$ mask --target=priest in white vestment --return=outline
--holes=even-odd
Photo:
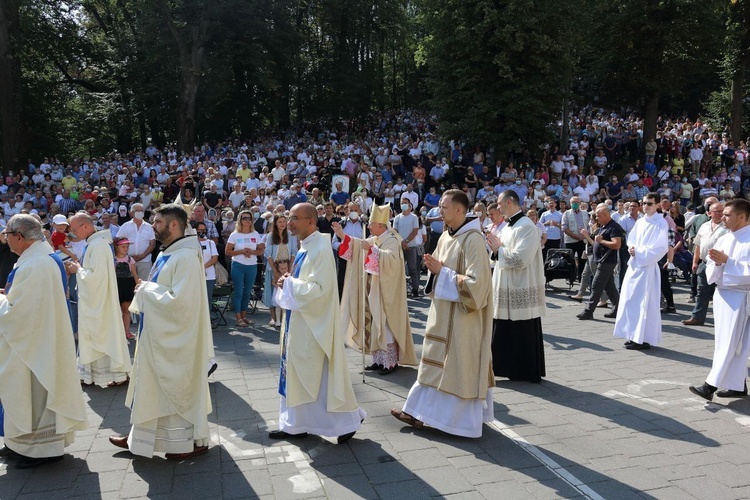
[[[163,248],[152,268],[149,277],[138,285],[130,310],[140,316],[137,347],[135,354],[133,374],[125,402],[131,409],[131,430],[128,436],[110,437],[110,442],[137,455],[151,457],[156,453],[166,453],[166,458],[180,460],[207,453],[209,441],[208,415],[212,410],[208,387],[206,361],[214,355],[202,252],[199,242],[194,235],[185,235],[188,219],[186,210],[178,204],[168,204],[155,208],[154,231]]]
[[[118,288],[114,265],[114,254],[111,246],[112,236],[109,230],[96,231],[92,218],[86,212],[80,212],[69,219],[69,231],[76,236],[78,240],[87,242],[81,262],[66,261],[65,266],[68,273],[76,275],[78,294],[78,322],[79,376],[83,385],[95,384],[104,387],[113,387],[127,383],[132,366],[127,341],[122,331],[122,315],[119,301]]]
[[[350,262],[346,267],[346,277],[342,299],[342,313],[343,329],[346,333],[346,341],[349,346],[372,355],[372,363],[363,369],[370,371],[377,370],[380,375],[389,375],[400,365],[418,365],[415,351],[407,305],[404,254],[401,244],[402,238],[396,231],[390,228],[389,218],[391,209],[389,205],[374,206],[369,222],[371,237],[367,239],[354,238],[346,234],[339,223],[333,222],[332,227],[336,235],[342,242],[339,248],[339,257]],[[361,301],[364,296],[364,329],[360,326]],[[365,273],[364,284],[361,273]],[[363,329],[365,340],[361,340]]]
[[[719,239],[713,249],[709,250],[706,268],[707,281],[716,285],[713,300],[715,323],[715,348],[711,370],[702,386],[690,386],[690,391],[710,401],[714,394],[719,397],[741,397],[747,395],[747,388],[746,384],[748,355],[750,351],[750,227],[747,223],[750,219],[750,202],[743,199],[736,199],[727,202],[723,210],[723,222],[730,232]]]
[[[41,225],[33,216],[21,214],[12,217],[3,232],[12,251],[20,256],[8,279],[7,287],[0,295],[0,397],[4,413],[3,437],[5,445],[0,452],[0,456],[16,461],[15,468],[30,468],[61,460],[66,446],[74,443],[75,431],[87,431],[88,425],[85,405],[77,374],[74,339],[66,300],[67,278],[62,262],[45,240]],[[40,313],[40,305],[44,305],[44,314]]]
[[[492,393],[494,385],[491,354],[492,326],[493,315],[492,306],[491,272],[486,254],[486,245],[479,219],[467,219],[469,201],[466,194],[459,190],[447,190],[440,201],[440,211],[446,226],[432,255],[425,254],[425,263],[430,271],[425,292],[433,299],[429,311],[417,381],[412,385],[402,410],[392,409],[391,413],[395,418],[416,428],[428,425],[450,434],[473,438],[481,437],[483,423],[494,421],[494,407]]]
[[[304,437],[309,433],[338,438],[338,443],[347,442],[360,428],[366,414],[358,405],[350,379],[344,343],[344,333],[340,318],[337,280],[329,235],[316,231],[317,213],[315,207],[308,203],[299,203],[291,209],[288,225],[290,232],[300,240],[300,247],[290,271],[281,277],[276,295],[278,304],[285,310],[281,332],[281,354],[279,392],[281,396],[278,429],[269,433],[271,439],[286,439]]]
[[[643,197],[642,205],[645,215],[636,222],[627,240],[630,257],[627,270],[622,284],[614,329],[614,336],[626,339],[625,348],[633,350],[643,350],[659,344],[662,334],[660,303],[661,293],[661,278],[659,261],[668,252],[668,225],[662,214],[657,211],[659,204],[658,194],[649,193]]]

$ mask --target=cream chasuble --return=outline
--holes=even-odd
[[[208,388],[206,361],[214,355],[202,255],[202,251],[195,236],[186,236],[174,242],[161,252],[153,266],[148,280],[140,285],[131,304],[130,310],[141,315],[133,373],[125,403],[132,410],[131,417],[132,428],[129,441],[130,452],[150,457],[154,452],[183,453],[192,451],[194,444],[201,446],[207,443],[209,436],[207,416],[212,410]]]
[[[132,367],[120,309],[116,276],[114,266],[114,255],[111,245],[112,239],[110,230],[103,230],[95,233],[87,239],[87,246],[81,262],[81,267],[76,275],[78,291],[79,359],[79,377],[87,383],[93,383],[105,387],[110,381],[120,382],[126,380]]]
[[[48,243],[39,241],[23,252],[9,278],[11,285],[0,298],[0,396],[5,413],[4,420],[5,445],[23,455],[37,458],[63,455],[63,447],[74,442],[74,431],[85,431],[88,427],[86,409],[77,374],[73,335],[66,299],[67,278],[62,263]],[[44,304],[44,314],[40,314],[40,304]]]
[[[390,331],[398,346],[398,365],[418,365],[414,346],[407,306],[404,259],[401,243],[402,239],[394,229],[389,229],[378,237],[372,237],[367,240],[373,245],[369,259],[377,259],[378,274],[367,274],[368,286],[366,302],[366,322],[370,319],[368,327],[369,336],[364,343],[366,352],[387,351],[388,345],[386,328]],[[339,249],[340,256],[351,262],[346,267],[346,279],[342,299],[342,319],[348,345],[361,351],[362,345],[361,332],[359,324],[360,299],[363,295],[361,273],[365,265],[361,239],[347,236]]]

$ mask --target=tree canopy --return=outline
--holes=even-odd
[[[746,3],[727,0],[577,0],[562,3],[542,0],[105,0],[5,0],[0,3],[0,115],[4,169],[25,163],[27,157],[49,155],[87,156],[144,148],[150,140],[160,147],[172,142],[182,151],[208,140],[251,136],[261,130],[288,129],[300,123],[361,118],[386,109],[418,108],[436,115],[439,135],[506,151],[538,145],[553,139],[571,101],[632,108],[646,116],[644,135],[652,131],[659,113],[703,114],[730,129],[737,140],[743,132],[750,15]]]

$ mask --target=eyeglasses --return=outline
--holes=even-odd
[[[251,217],[241,217],[241,221],[251,221],[254,219]]]
[[[7,235],[19,234],[19,232],[17,231],[11,231],[3,230],[5,231],[0,231],[0,235],[1,234],[8,236]]]
[[[296,222],[300,220],[311,219],[313,218],[309,217],[306,217],[292,216],[287,219],[291,222],[292,221]]]

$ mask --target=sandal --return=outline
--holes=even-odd
[[[108,383],[107,386],[108,387],[118,387],[127,384],[129,381],[129,376],[126,380],[119,382],[115,382],[113,381]]]
[[[394,409],[391,409],[390,412],[392,416],[405,423],[415,428],[420,429],[424,426],[423,422],[408,414],[402,411]]]
[[[246,327],[250,325],[245,321],[246,320],[241,319],[237,320],[236,321],[236,326],[239,327]]]

